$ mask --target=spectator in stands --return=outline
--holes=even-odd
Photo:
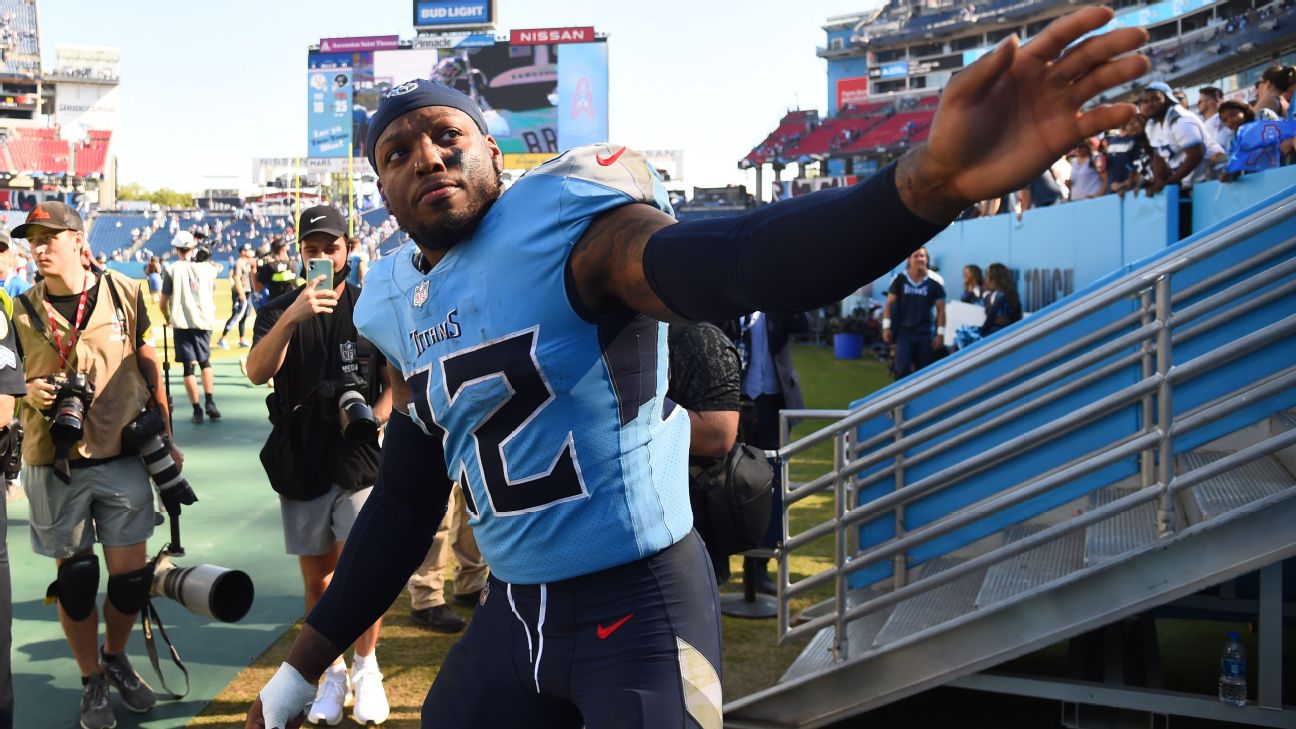
[[[155,304],[158,304],[162,288],[162,267],[160,259],[155,255],[150,258],[146,266],[145,271],[146,276],[150,293]]]
[[[883,337],[885,342],[894,346],[893,376],[898,380],[934,362],[935,352],[940,348],[945,331],[945,289],[941,284],[930,277],[928,269],[928,252],[924,246],[909,256],[906,270],[896,277],[889,288],[883,311]],[[935,313],[935,334],[933,335],[933,309]]]
[[[1149,196],[1157,195],[1166,185],[1178,183],[1185,190],[1196,182],[1205,180],[1209,170],[1207,159],[1223,152],[1213,140],[1208,140],[1204,123],[1193,113],[1173,103],[1170,86],[1162,82],[1155,82],[1148,85],[1138,101],[1139,109],[1147,118],[1145,131],[1149,144],[1155,153],[1153,157],[1152,179],[1144,188]]]
[[[1046,170],[1026,187],[1019,192],[1021,204],[1017,214],[1019,221],[1025,211],[1034,207],[1045,207],[1064,201],[1063,184],[1059,181],[1056,165]]]
[[[12,241],[7,230],[0,228],[0,288],[12,298],[32,287],[30,283],[16,270],[15,263],[16,252],[12,248]]]
[[[1172,93],[1174,99],[1177,104],[1185,108],[1189,108],[1189,101],[1186,92],[1181,88],[1175,88]]]
[[[1115,135],[1108,138],[1106,155],[1108,172],[1109,191],[1123,195],[1128,191],[1137,191],[1150,172],[1151,154],[1144,131],[1145,121],[1141,115],[1136,115]]]
[[[193,256],[197,243],[195,236],[187,231],[179,231],[171,242],[179,260],[164,268],[162,292],[159,303],[165,322],[172,327],[176,359],[182,364],[184,386],[193,410],[191,421],[195,424],[202,424],[205,415],[214,421],[222,416],[213,399],[214,384],[210,360],[211,336],[215,323],[214,287],[221,266],[209,260],[197,261]],[[197,379],[194,373],[195,364],[200,372],[205,403],[199,404]]]
[[[1257,97],[1254,106],[1258,120],[1280,120],[1288,118],[1290,93],[1296,88],[1296,66],[1283,66],[1275,65],[1266,68],[1256,86]]]
[[[254,251],[251,244],[244,244],[232,266],[230,277],[232,305],[231,315],[225,324],[218,346],[228,350],[227,336],[237,322],[239,334],[239,346],[245,348],[250,346],[245,329],[247,320],[251,310],[252,280],[255,267]]]
[[[1079,142],[1069,156],[1072,168],[1072,174],[1068,182],[1071,200],[1075,201],[1098,197],[1107,193],[1107,174],[1105,157],[1097,151],[1098,139],[1090,138]]]
[[[1197,104],[1197,112],[1204,121],[1208,131],[1214,136],[1217,142],[1219,142],[1220,133],[1223,127],[1218,113],[1220,104],[1223,99],[1223,94],[1220,88],[1209,86],[1200,88]]]
[[[1221,103],[1218,110],[1218,116],[1221,121],[1221,133],[1218,140],[1226,153],[1231,153],[1238,129],[1244,124],[1253,122],[1257,119],[1254,109],[1244,101],[1229,100]]]
[[[983,338],[1021,319],[1023,315],[1019,297],[1012,274],[1006,266],[1001,263],[992,263],[988,268],[986,280],[986,317],[980,331]]]
[[[969,264],[963,268],[963,293],[959,300],[965,303],[983,305],[983,274],[981,268],[974,264]]]

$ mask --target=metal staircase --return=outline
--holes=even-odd
[[[1282,560],[1296,556],[1296,336],[1296,188],[1075,294],[997,336],[871,397],[853,411],[784,411],[783,541],[779,549],[779,639],[810,637],[809,644],[776,685],[726,705],[724,726],[736,729],[820,728],[939,685],[1058,699],[1076,711],[1085,704],[1140,710],[1155,716],[1192,716],[1258,726],[1296,726],[1296,707],[1282,705]],[[1119,684],[1039,679],[982,672],[1015,657],[1131,617],[1258,570],[1260,650],[1251,662],[1257,701],[1240,708],[1223,706],[1213,697]],[[832,495],[833,519],[793,534],[787,511],[815,494]],[[791,482],[789,461],[826,442],[833,444],[832,470],[802,483]],[[789,574],[789,556],[814,545],[831,547],[833,566],[811,575]],[[810,435],[788,444],[788,419],[834,420]],[[789,606],[793,598],[831,596],[794,618]]]

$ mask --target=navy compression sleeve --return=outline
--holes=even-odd
[[[345,650],[388,609],[425,557],[446,512],[452,482],[446,474],[441,439],[424,434],[407,415],[394,410],[389,421],[380,458],[378,479],[350,532],[331,583],[307,619],[307,623],[337,647]]]
[[[835,302],[894,268],[943,228],[917,217],[903,204],[895,185],[895,162],[868,179],[849,187],[823,191],[773,204],[741,216],[684,222],[663,228],[652,235],[643,252],[644,276],[655,294],[673,311],[691,320],[722,321],[755,311],[802,312]]]

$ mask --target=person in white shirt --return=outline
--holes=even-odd
[[[1144,187],[1150,198],[1167,185],[1179,183],[1185,189],[1197,182],[1209,179],[1210,169],[1208,160],[1223,158],[1223,151],[1211,136],[1202,120],[1194,113],[1174,103],[1171,88],[1163,82],[1155,82],[1148,85],[1138,102],[1140,112],[1147,117],[1145,134],[1154,152],[1152,181]]]
[[[1220,88],[1209,86],[1200,88],[1196,106],[1198,113],[1204,121],[1206,128],[1218,143],[1223,125],[1218,113],[1220,103],[1223,101],[1223,94]]]

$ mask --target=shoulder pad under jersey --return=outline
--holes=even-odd
[[[669,197],[656,170],[642,153],[621,145],[609,143],[600,143],[574,148],[532,170],[527,175],[548,175],[589,182],[615,190],[629,197],[634,202],[652,205],[673,216],[673,210],[669,202]]]

